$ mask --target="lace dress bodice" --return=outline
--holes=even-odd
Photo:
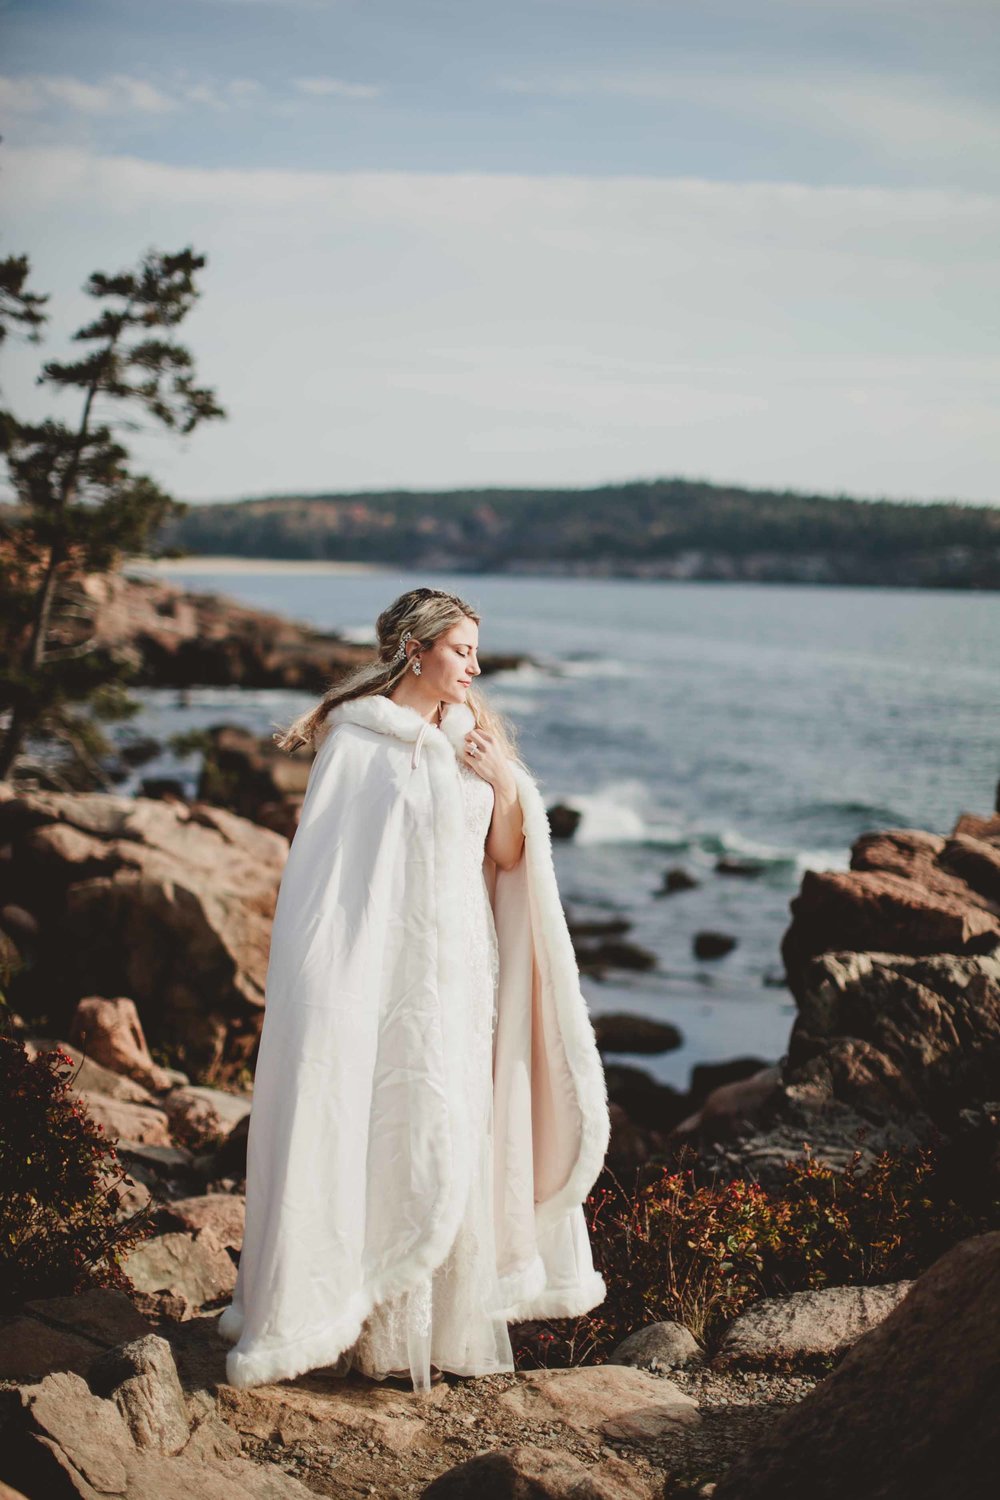
[[[473,1007],[472,1018],[482,1033],[484,1021],[488,1018],[490,1047],[496,1020],[496,1000],[499,969],[498,947],[493,915],[483,869],[486,839],[494,808],[494,794],[492,785],[460,763],[459,774],[462,789],[465,829],[463,852],[466,867],[463,887],[465,895],[464,926],[469,967],[474,974],[488,977],[492,1001],[486,1017],[479,1006]]]
[[[430,1387],[430,1363],[462,1375],[478,1375],[513,1369],[513,1358],[506,1321],[495,1314],[499,1299],[493,1213],[493,1132],[492,1064],[499,974],[498,942],[484,872],[485,842],[494,807],[493,786],[459,761],[458,776],[463,808],[463,906],[464,972],[467,988],[469,1054],[463,1082],[474,1145],[469,1201],[455,1240],[441,1266],[406,1292],[377,1306],[371,1313],[352,1352],[352,1366],[377,1379],[409,1370],[416,1390]]]

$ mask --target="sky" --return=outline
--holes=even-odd
[[[80,354],[70,335],[97,311],[82,289],[91,272],[132,269],[149,248],[205,255],[198,303],[176,332],[229,415],[181,439],[136,411],[123,437],[138,468],[189,502],[273,493],[501,485],[576,486],[667,476],[867,497],[1000,503],[1000,86],[1000,2],[992,0],[348,0],[0,0],[0,254],[28,253],[34,290],[51,293],[46,342],[5,347],[2,396],[20,417],[78,419],[80,398],[35,383],[43,360]],[[98,414],[119,422],[129,414],[108,400]]]

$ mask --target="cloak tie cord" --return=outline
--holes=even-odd
[[[426,720],[418,735],[415,743],[411,761],[411,768],[416,768],[419,763],[421,745],[426,732],[432,725]]]

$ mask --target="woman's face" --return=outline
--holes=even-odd
[[[481,671],[478,661],[478,627],[472,619],[464,618],[437,638],[431,646],[420,653],[421,684],[432,691],[442,702],[455,703],[464,702],[470,683]]]

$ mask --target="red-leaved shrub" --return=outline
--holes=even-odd
[[[842,1171],[816,1161],[807,1143],[802,1156],[785,1163],[786,1180],[779,1191],[769,1192],[757,1182],[740,1179],[708,1185],[697,1183],[692,1167],[646,1166],[627,1187],[605,1169],[585,1207],[596,1267],[603,1274],[609,1294],[592,1313],[574,1319],[526,1322],[511,1330],[518,1368],[601,1363],[627,1334],[656,1321],[674,1320],[685,1325],[705,1347],[712,1348],[731,1319],[760,1297],[834,1285],[877,1284],[916,1276],[960,1239],[1000,1226],[1000,1202],[995,1193],[968,1192],[946,1158],[929,1146],[894,1155],[885,1150],[862,1172],[859,1149]],[[678,1163],[695,1156],[689,1147],[681,1149]]]
[[[9,1310],[29,1298],[70,1294],[94,1286],[132,1287],[120,1264],[126,1253],[151,1232],[144,1211],[118,1222],[119,1186],[125,1178],[115,1147],[72,1092],[73,1060],[63,1048],[41,1052],[32,1059],[20,1041],[0,1035],[0,1306]]]

